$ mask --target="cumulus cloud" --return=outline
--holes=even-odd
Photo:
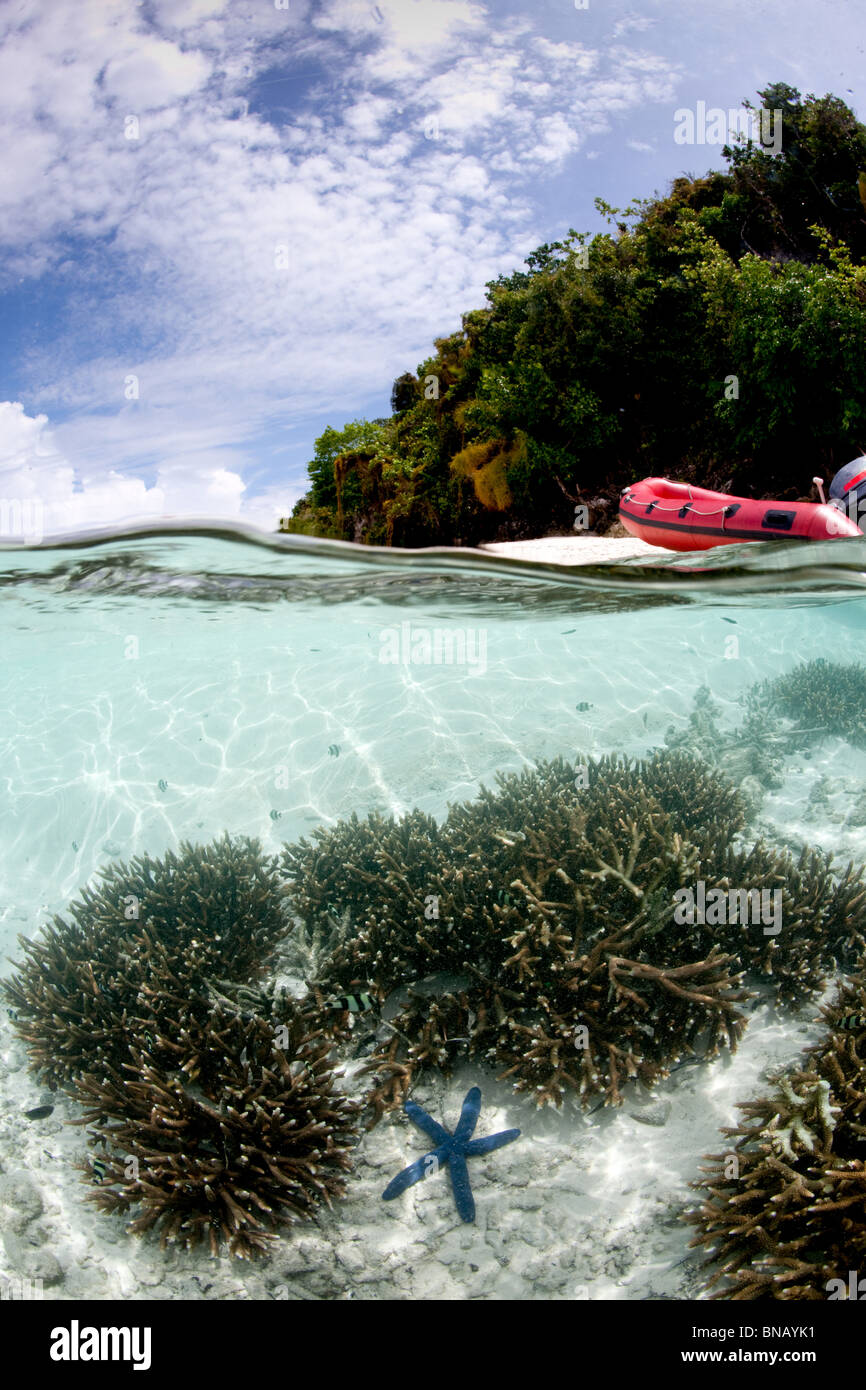
[[[215,463],[211,454],[167,459],[158,467],[154,483],[149,486],[141,479],[113,467],[92,473],[75,468],[56,446],[46,415],[28,416],[20,402],[0,402],[0,543],[39,543],[46,537],[125,522],[191,516],[242,521],[271,531],[301,490],[269,489],[248,500],[244,480],[237,469]]]
[[[652,28],[657,21],[647,16],[642,16],[635,13],[630,13],[615,22],[612,32],[615,39],[629,32],[644,32]]]
[[[106,94],[125,106],[133,113],[156,110],[185,97],[203,86],[210,74],[211,66],[203,54],[183,50],[173,43],[158,38],[135,36],[130,51],[110,60],[102,76],[101,85]]]
[[[7,280],[53,283],[72,309],[27,360],[27,408],[65,417],[55,429],[65,457],[52,464],[67,516],[105,515],[115,506],[252,514],[244,483],[257,464],[250,440],[333,408],[336,422],[426,352],[434,335],[452,330],[488,280],[514,267],[537,242],[530,181],[554,173],[592,140],[647,101],[672,99],[674,72],[651,53],[597,51],[576,38],[554,43],[538,33],[531,18],[505,18],[470,0],[293,0],[288,10],[250,0],[161,0],[144,8],[125,0],[83,0],[72,22],[58,21],[53,7],[0,15],[0,135],[6,155],[0,194],[0,240]],[[5,429],[31,432],[48,449],[47,417],[31,413],[11,425]]]

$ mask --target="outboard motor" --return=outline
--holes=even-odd
[[[866,455],[862,455],[846,465],[836,473],[830,485],[830,503],[840,510],[844,511],[852,521],[859,524],[860,517],[866,513]]]

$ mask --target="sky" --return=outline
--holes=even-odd
[[[717,107],[733,112],[771,81],[841,97],[866,121],[866,5],[857,0],[440,0],[0,0],[0,537],[14,542],[162,517],[218,518],[272,529],[304,492],[315,440],[326,426],[388,415],[392,380],[430,355],[435,338],[459,330],[462,313],[484,304],[485,282],[520,268],[529,251],[568,232],[607,230],[593,203],[598,195],[616,207],[666,191],[674,177],[724,167],[720,144],[677,143],[678,111]]]

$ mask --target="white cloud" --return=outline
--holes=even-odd
[[[158,469],[153,487],[117,468],[89,473],[77,470],[56,447],[45,414],[29,418],[20,402],[0,402],[0,541],[38,541],[47,536],[124,522],[187,516],[241,521],[272,531],[281,515],[288,514],[301,489],[270,489],[246,503],[243,495],[247,488],[240,473],[220,462],[218,452],[165,460]]]
[[[653,27],[658,22],[649,17],[630,13],[615,22],[612,32],[615,39],[629,32],[645,32]]]
[[[130,51],[110,60],[104,72],[102,83],[104,91],[131,112],[158,110],[174,101],[188,96],[204,84],[210,74],[210,65],[203,54],[182,50],[174,44],[160,39],[136,35],[131,42]]]
[[[160,27],[164,29],[184,30],[195,26],[206,20],[222,14],[230,0],[156,0],[155,13]]]
[[[575,40],[552,43],[537,33],[531,20],[494,17],[484,5],[459,0],[331,0],[316,6],[293,0],[288,12],[254,0],[167,0],[147,9],[122,0],[91,0],[76,10],[75,32],[42,6],[23,22],[0,16],[0,131],[6,170],[0,190],[0,247],[8,278],[51,275],[68,290],[74,314],[29,360],[28,410],[71,411],[55,432],[65,455],[55,468],[65,506],[81,516],[84,496],[99,515],[119,505],[176,511],[196,497],[225,516],[250,513],[242,479],[258,462],[248,443],[275,425],[331,409],[349,419],[358,403],[428,351],[435,334],[454,330],[462,312],[480,301],[485,281],[513,268],[535,237],[529,182],[562,168],[573,154],[648,101],[672,99],[672,68],[649,53],[601,53]],[[268,120],[249,105],[280,99],[279,69],[314,85]],[[69,251],[69,241],[101,238],[96,275]],[[139,379],[139,400],[127,402],[123,383],[132,374]],[[157,484],[148,488],[134,477],[137,469],[157,470]],[[134,139],[123,124],[128,113],[140,116]],[[438,139],[424,137],[428,118],[438,119]],[[37,434],[46,448],[47,420]]]

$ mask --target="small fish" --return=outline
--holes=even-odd
[[[726,617],[722,616],[722,620],[728,623],[733,625],[737,625],[736,620]]]
[[[73,851],[78,852],[80,847],[77,841],[72,841],[71,843]]]
[[[158,789],[163,793],[167,791],[168,785],[165,779],[160,779],[158,782]]]
[[[32,1108],[24,1112],[26,1118],[36,1120],[46,1118],[52,1114],[54,1109],[53,1105],[48,1104]]]
[[[445,994],[456,994],[470,986],[472,982],[470,975],[453,972],[443,971],[398,986],[386,997],[380,1013],[386,1024],[412,1002],[412,996],[424,998],[438,998]]]
[[[340,754],[340,746],[336,744],[329,745],[328,752],[329,756],[338,757]]]
[[[866,1015],[856,1014],[851,1014],[844,1016],[840,1021],[839,1026],[844,1029],[850,1030],[866,1028]]]
[[[271,821],[276,821],[280,819],[282,815],[282,812],[278,810],[273,809],[269,812]]]
[[[107,1168],[103,1159],[99,1157],[93,1157],[91,1165],[93,1176],[91,1180],[94,1184],[102,1183],[106,1175]]]
[[[578,712],[585,712],[595,707],[589,702],[583,701],[579,703],[575,707]]]
[[[576,629],[570,629],[565,631],[560,635],[570,635],[576,632],[578,630]]]
[[[375,1007],[376,1002],[368,992],[360,992],[356,994],[347,994],[338,996],[328,1001],[329,1007],[337,1011],[355,1013],[364,1012]]]
[[[7,1014],[10,1020],[17,1023],[20,1019],[20,1015],[18,1010],[13,1008],[7,1008]]]
[[[377,1032],[371,1032],[357,1038],[353,1056],[356,1059],[370,1054],[375,1048],[377,1037]]]

